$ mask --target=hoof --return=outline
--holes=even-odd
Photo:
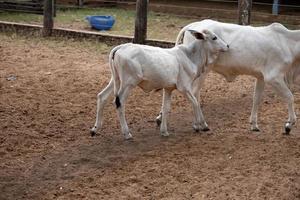
[[[96,131],[92,130],[90,130],[90,133],[93,138],[96,134]]]
[[[206,132],[211,130],[207,127],[203,128],[202,127],[201,131]]]
[[[196,132],[199,132],[200,130],[200,128],[193,126],[193,130]]]
[[[193,128],[196,133],[197,132],[201,131],[204,132],[210,131],[210,130],[205,122],[205,125],[201,126],[199,125],[195,125],[194,123]]]
[[[168,137],[169,135],[169,133],[167,132],[162,132],[159,134],[163,137]]]
[[[129,134],[125,134],[125,140],[129,140],[133,138],[131,134],[132,133],[127,133]]]
[[[286,123],[285,128],[285,133],[283,134],[288,135],[289,135],[291,130],[291,124],[290,123]]]
[[[201,130],[201,126],[196,124],[192,124],[194,125],[192,126],[194,131],[197,132],[199,132]]]
[[[260,132],[260,129],[256,127],[252,127],[251,130],[253,132]]]
[[[285,125],[285,133],[283,134],[288,135],[289,135],[292,129],[292,126],[295,125],[295,121],[294,123],[290,122],[287,122]]]
[[[159,117],[156,118],[156,123],[159,128],[161,124],[161,121]]]

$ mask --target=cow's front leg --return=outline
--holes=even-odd
[[[197,133],[199,130],[203,131],[207,131],[211,130],[209,129],[207,124],[205,120],[199,103],[197,99],[192,93],[191,91],[187,91],[185,94],[192,104],[195,117],[196,121],[193,126],[194,129]]]
[[[263,93],[264,89],[265,83],[263,79],[257,79],[255,85],[255,89],[253,97],[253,104],[250,119],[251,131],[260,131],[260,130],[257,123],[257,115],[259,106],[262,100]]]
[[[164,92],[163,98],[162,111],[162,115],[160,129],[160,134],[163,136],[169,136],[169,134],[167,130],[167,118],[170,111],[171,103],[171,96],[172,90],[165,89]]]

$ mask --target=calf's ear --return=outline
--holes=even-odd
[[[205,40],[206,38],[204,33],[198,32],[193,30],[189,30],[189,31],[196,39],[201,40]]]

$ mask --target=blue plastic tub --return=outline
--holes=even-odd
[[[112,16],[87,16],[86,19],[90,23],[91,27],[92,27],[98,30],[108,30],[112,28],[115,22],[115,18]]]

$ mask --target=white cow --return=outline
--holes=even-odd
[[[170,108],[171,92],[176,89],[183,93],[192,102],[196,122],[194,125],[195,130],[209,130],[204,118],[199,104],[197,99],[192,92],[192,86],[195,79],[200,76],[206,66],[213,63],[218,56],[220,51],[228,51],[228,45],[212,32],[205,30],[198,32],[191,30],[187,31],[196,39],[188,45],[179,45],[170,49],[164,49],[156,47],[128,43],[116,47],[110,52],[109,61],[112,73],[112,77],[109,83],[103,91],[98,94],[97,107],[97,114],[95,124],[91,131],[92,136],[96,134],[97,129],[101,127],[102,123],[102,117],[103,109],[109,96],[111,95],[114,88],[115,102],[117,109],[122,131],[126,140],[132,137],[126,122],[125,115],[125,102],[130,92],[134,87],[138,86],[146,92],[163,89],[165,90],[164,100],[164,104],[162,112],[162,121],[160,129],[161,135],[168,136],[166,119]]]
[[[270,84],[274,89],[284,100],[288,105],[288,110],[289,116],[285,128],[285,133],[288,135],[296,121],[296,116],[294,110],[294,100],[293,95],[287,85],[293,82],[296,76],[300,74],[300,30],[296,31],[289,30],[279,23],[274,23],[268,26],[259,27],[245,26],[219,22],[211,20],[203,20],[203,21],[192,23],[183,28],[180,32],[177,38],[176,44],[191,44],[195,40],[189,33],[184,32],[189,29],[200,31],[207,29],[211,30],[230,45],[230,51],[220,55],[216,61],[209,69],[221,74],[230,82],[234,80],[239,75],[249,75],[257,78],[253,100],[253,105],[250,118],[251,131],[259,131],[257,123],[257,113],[259,104],[261,101],[265,83]],[[194,86],[195,96],[199,96],[201,84],[200,77]],[[158,116],[156,121],[160,122],[161,116]]]

